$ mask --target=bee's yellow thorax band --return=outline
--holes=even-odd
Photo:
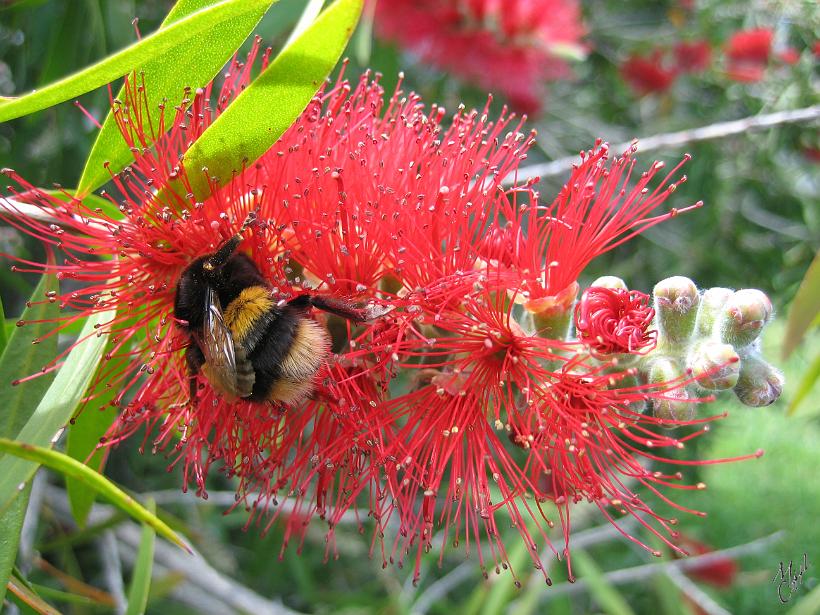
[[[257,321],[265,314],[273,308],[275,304],[268,288],[261,286],[253,286],[244,289],[227,307],[224,312],[224,321],[230,330],[235,342],[242,343]]]

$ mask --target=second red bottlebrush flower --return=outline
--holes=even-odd
[[[545,81],[569,77],[570,71],[564,57],[584,55],[581,39],[584,33],[579,3],[575,0],[470,0],[466,2],[455,0],[382,0],[376,4],[376,32],[383,38],[397,42],[401,47],[418,56],[425,62],[448,71],[465,81],[474,83],[484,90],[503,94],[516,110],[534,114],[541,108],[546,97]]]

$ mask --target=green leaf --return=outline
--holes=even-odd
[[[93,405],[86,407],[77,417],[68,432],[66,452],[72,458],[98,472],[103,472],[107,450],[97,448],[100,441],[117,417],[116,409],[107,405],[118,392],[109,390],[100,396],[95,397]],[[87,489],[83,483],[67,477],[66,482],[67,494],[73,516],[79,527],[84,527],[87,517],[96,498],[96,492]]]
[[[362,0],[335,0],[306,31],[284,49],[268,67],[242,92],[185,153],[184,164],[195,195],[201,199],[209,194],[209,186],[202,170],[207,167],[208,175],[218,178],[219,183],[225,183],[245,164],[254,162],[272,146],[305,108],[339,59],[354,29],[362,9]]]
[[[57,354],[57,335],[43,337],[45,333],[54,328],[53,323],[35,322],[55,318],[58,314],[58,304],[45,301],[46,293],[57,290],[57,279],[52,276],[43,276],[34,291],[30,299],[31,307],[26,308],[20,319],[30,324],[14,329],[0,358],[0,427],[0,436],[14,437],[30,418],[38,402],[44,395],[54,379],[51,373],[17,385],[11,385],[17,380],[38,372]],[[35,344],[39,338],[44,338]]]
[[[634,612],[620,592],[606,580],[601,570],[589,555],[584,550],[574,550],[572,554],[573,566],[590,587],[590,593],[597,604],[609,615],[634,615]]]
[[[21,603],[26,605],[40,615],[60,615],[60,611],[55,608],[44,601],[32,588],[16,575],[8,580],[8,588]]]
[[[152,527],[146,524],[142,529],[140,544],[135,564],[131,583],[128,594],[128,603],[126,615],[142,615],[146,610],[151,582],[154,551],[155,533]],[[155,511],[154,501],[149,498],[145,505],[151,512]]]
[[[198,41],[208,33],[230,20],[256,13],[263,7],[267,8],[273,0],[224,0],[188,16],[144,38],[123,50],[109,56],[89,67],[24,96],[0,100],[0,122],[23,116],[67,100],[106,84],[128,73],[136,66],[142,66],[161,55],[178,53],[181,48],[193,56],[205,51],[199,48]]]
[[[788,357],[800,342],[812,324],[820,315],[820,251],[818,251],[803,279],[791,306],[787,324],[787,329],[782,348],[782,358]]]
[[[4,352],[7,342],[7,335],[5,325],[5,315],[2,303],[2,299],[0,299],[0,353]]]
[[[176,101],[182,98],[183,90],[187,85],[194,90],[207,84],[229,60],[233,54],[251,33],[274,0],[267,2],[255,3],[252,10],[217,24],[186,44],[174,47],[165,53],[133,68],[137,73],[144,75],[146,86],[146,108],[153,113],[164,99]],[[119,171],[134,158],[128,146],[123,139],[112,113],[109,111],[87,160],[77,187],[77,194],[83,197],[110,179],[110,173]],[[214,3],[214,0],[179,0],[159,28],[162,29]],[[123,99],[122,87],[116,98]],[[107,170],[103,165],[107,160],[110,164]]]
[[[0,534],[0,605],[2,605],[7,586],[16,560],[22,526],[28,504],[31,487],[30,482],[20,495],[7,510],[0,515],[0,526],[3,530]]]
[[[802,401],[806,398],[820,378],[820,351],[815,356],[810,366],[803,376],[792,397],[786,413],[789,416],[794,414]]]
[[[803,597],[788,611],[786,615],[817,615],[820,611],[820,584],[811,590],[808,594]]]
[[[103,329],[98,330],[97,325],[107,322],[113,317],[114,311],[96,313],[88,318],[81,334],[81,342],[72,349],[51,385],[26,423],[14,437],[21,442],[39,446],[53,446],[59,437],[87,388],[104,349],[108,335]],[[3,459],[3,471],[0,475],[0,513],[6,510],[18,495],[23,485],[30,480],[37,468],[37,464],[19,459]]]
[[[190,552],[190,548],[172,529],[155,514],[144,507],[105,477],[63,453],[46,448],[4,438],[0,438],[0,450],[24,460],[48,467],[56,472],[79,479],[89,488],[96,490],[107,500],[137,521],[147,524],[170,541]]]

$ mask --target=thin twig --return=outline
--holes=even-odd
[[[638,581],[653,577],[658,574],[666,574],[671,568],[684,571],[693,568],[760,551],[784,537],[784,531],[778,531],[767,536],[733,547],[683,559],[642,565],[608,572],[602,575],[606,582],[616,585]],[[574,583],[563,583],[553,586],[550,591],[543,594],[540,601],[544,602],[560,595],[571,595],[586,592],[589,584],[581,578]]]
[[[476,567],[474,562],[470,561],[465,561],[457,566],[433,583],[422,592],[412,606],[410,610],[412,615],[424,615],[434,605],[443,598],[458,585],[476,575]]]
[[[216,570],[198,553],[191,555],[159,540],[155,545],[153,576],[159,577],[172,573],[182,576],[184,580],[175,586],[170,595],[200,612],[215,614],[229,612],[268,615],[298,615],[298,613],[277,602],[266,599],[243,585]],[[121,547],[121,553],[125,561],[133,563],[136,558],[141,536],[140,526],[132,521],[123,521],[113,530]],[[71,523],[71,515],[65,491],[56,487],[46,485],[46,500],[65,522]],[[116,513],[113,507],[101,504],[94,504],[88,516],[88,522],[95,525],[106,522]]]
[[[237,504],[236,492],[228,491],[209,491],[207,499],[200,498],[191,492],[184,493],[179,490],[168,489],[144,493],[144,496],[153,498],[158,505],[178,504],[199,505],[214,505],[220,507],[228,508]],[[368,511],[346,510],[337,520],[333,508],[327,508],[325,515],[328,519],[333,517],[335,525],[358,525],[362,519],[368,519]],[[278,510],[284,516],[292,514],[296,506],[295,502],[286,499],[275,506],[270,508],[272,512]],[[260,497],[248,495],[247,504],[253,506],[258,501]],[[238,506],[237,510],[242,510],[244,506]]]
[[[103,532],[100,538],[96,541],[103,570],[103,576],[109,592],[113,597],[115,602],[115,612],[120,615],[126,612],[127,602],[123,578],[123,574],[117,540],[113,531],[109,530]]]
[[[757,115],[730,121],[716,123],[692,129],[660,134],[638,139],[641,153],[661,149],[673,149],[693,143],[721,138],[790,123],[809,122],[820,118],[820,104],[805,108]],[[524,182],[532,178],[542,178],[559,176],[569,172],[579,161],[579,156],[567,156],[551,162],[526,166],[507,176],[502,182],[506,185]],[[617,153],[627,150],[631,145],[630,141],[611,146],[610,150]]]
[[[668,577],[687,597],[697,604],[700,610],[707,615],[731,615],[731,613],[722,607],[697,585],[676,568],[670,568],[665,572]]]

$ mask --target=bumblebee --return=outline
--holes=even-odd
[[[327,329],[310,316],[311,308],[316,308],[355,322],[365,322],[385,312],[366,308],[358,308],[342,300],[327,296],[304,294],[287,301],[278,299],[249,255],[237,251],[250,216],[238,234],[227,240],[215,253],[196,259],[183,271],[177,285],[174,308],[175,320],[192,339],[185,353],[190,381],[190,396],[192,403],[196,400],[198,374],[202,373],[217,392],[230,400],[242,399],[254,402],[277,401],[294,404],[312,393],[316,375],[330,350],[330,337]]]

